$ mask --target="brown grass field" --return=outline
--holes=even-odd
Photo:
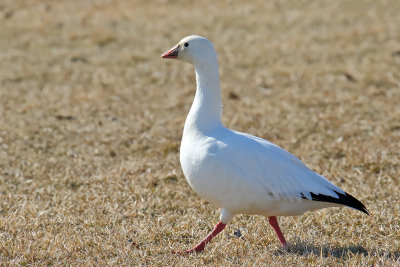
[[[93,266],[195,266],[396,266],[400,262],[400,1],[261,1],[162,1],[102,0],[40,1],[2,0],[0,7],[0,266],[43,266],[48,265]],[[282,251],[274,231],[263,217],[240,215],[199,255],[173,255],[170,251],[188,249],[206,235],[219,220],[219,210],[198,197],[185,180],[179,164],[179,148],[183,125],[195,93],[194,69],[191,65],[161,59],[160,55],[183,37],[198,33],[213,41],[219,55],[222,94],[224,105],[223,122],[228,127],[260,136],[279,145],[303,160],[307,165],[362,201],[372,213],[370,217],[348,208],[330,208],[295,217],[279,217],[281,226],[290,245],[289,251]],[[242,239],[234,235],[234,229],[241,229]]]

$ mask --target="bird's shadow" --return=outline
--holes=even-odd
[[[325,245],[319,246],[314,245],[313,243],[300,241],[296,241],[288,246],[287,250],[283,251],[284,250],[277,251],[276,254],[285,254],[283,253],[295,254],[301,256],[306,256],[311,254],[318,255],[325,257],[333,257],[343,259],[347,259],[353,255],[374,256],[382,257],[396,261],[400,259],[400,251],[391,252],[378,250],[373,250],[367,251],[363,246],[359,245],[345,246],[345,247]]]

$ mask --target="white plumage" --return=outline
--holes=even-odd
[[[188,36],[180,41],[177,45],[163,55],[162,58],[176,58],[194,65],[196,72],[197,88],[195,98],[185,123],[180,153],[181,166],[187,180],[196,193],[209,202],[222,209],[221,220],[212,233],[192,249],[185,252],[202,251],[205,245],[228,224],[235,214],[254,214],[269,217],[270,222],[276,231],[283,246],[286,246],[286,242],[279,228],[275,216],[286,216],[299,215],[308,210],[313,210],[327,207],[345,205],[359,210],[369,214],[363,204],[307,167],[296,157],[279,147],[261,138],[228,129],[223,126],[220,119],[221,113],[221,105],[220,86],[217,56],[212,43],[204,37],[196,36]]]

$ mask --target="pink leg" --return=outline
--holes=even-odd
[[[192,249],[182,252],[178,252],[179,254],[188,253],[200,252],[204,250],[206,244],[208,243],[225,228],[226,224],[224,224],[221,222],[219,222],[215,227],[211,233],[199,243]]]
[[[281,231],[277,220],[275,216],[271,216],[273,217],[269,217],[269,222],[270,224],[274,229],[276,233],[277,234],[281,244],[282,244],[283,248],[285,248],[287,247],[287,243]]]

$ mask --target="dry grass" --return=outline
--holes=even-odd
[[[382,265],[391,266],[400,264],[400,106],[400,1],[388,1],[213,1],[33,1],[4,0],[0,5],[0,261],[7,265],[212,265],[216,266],[237,265]],[[160,54],[185,36],[200,33],[213,41],[219,54],[224,106],[223,122],[229,127],[269,139],[301,158],[306,164],[364,202],[371,212],[371,217],[349,209],[327,209],[297,217],[280,218],[283,230],[291,246],[290,252],[281,252],[276,235],[263,217],[238,215],[224,232],[213,241],[202,254],[190,256],[174,256],[169,251],[189,248],[206,235],[218,220],[219,211],[199,198],[188,186],[179,166],[179,146],[184,120],[194,95],[194,73],[191,66],[160,59]],[[233,236],[234,228],[242,229],[243,239]]]

